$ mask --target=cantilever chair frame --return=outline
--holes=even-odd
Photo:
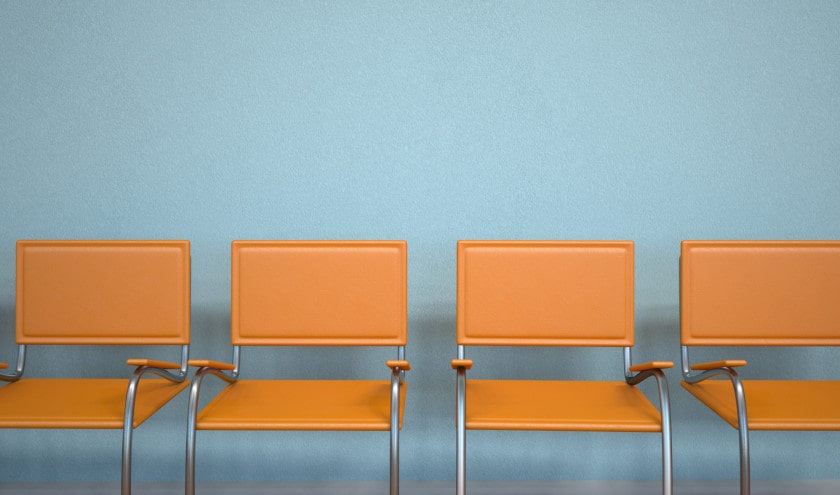
[[[673,470],[670,407],[670,394],[666,378],[662,369],[668,366],[649,368],[645,365],[632,365],[631,347],[623,347],[625,374],[625,380],[629,385],[634,386],[651,377],[655,379],[659,397],[660,413],[662,417],[662,433],[661,437],[662,453],[663,495],[671,495],[673,491]],[[466,372],[473,365],[465,358],[465,346],[457,345],[457,351],[458,359],[452,363],[456,370],[456,495],[466,495]]]
[[[131,494],[131,467],[134,424],[134,414],[140,380],[147,374],[153,374],[175,383],[183,383],[188,377],[189,337],[187,332],[186,343],[180,345],[180,358],[178,363],[146,359],[127,359],[126,364],[134,367],[127,384],[123,424],[121,459],[121,495]],[[138,345],[119,337],[108,337],[96,339],[82,338],[44,338],[37,336],[27,336],[19,313],[17,324],[17,358],[13,373],[0,373],[0,381],[11,383],[19,381],[23,377],[25,368],[27,345],[59,345],[63,344],[80,345]],[[160,241],[17,241],[18,261],[18,272],[21,272],[22,253],[27,247],[52,246],[68,247],[101,246],[112,247],[146,245],[152,246],[161,245]],[[187,274],[189,274],[189,243],[185,241],[163,242],[168,245],[176,245],[187,250]],[[21,313],[21,279],[18,278],[18,312]],[[189,309],[189,275],[187,275],[186,304]],[[163,345],[151,338],[147,343],[153,345]],[[185,327],[189,329],[188,309]],[[8,368],[5,362],[0,368]]]
[[[750,491],[750,468],[748,419],[746,407],[746,402],[743,384],[738,373],[734,368],[746,364],[742,361],[723,361],[715,363],[704,363],[692,365],[690,362],[688,346],[681,344],[681,359],[683,379],[690,384],[698,383],[717,376],[726,376],[732,383],[735,396],[737,415],[737,427],[739,439],[740,477],[740,494],[749,495]],[[694,374],[691,370],[697,370],[701,372]]]
[[[189,495],[195,495],[195,466],[197,419],[201,385],[205,377],[209,375],[215,376],[229,384],[235,383],[239,379],[241,346],[233,346],[231,363],[211,361],[196,361],[192,363],[199,366],[193,377],[190,388],[188,406],[187,440],[186,449],[185,493]],[[396,361],[386,361],[391,370],[390,403],[390,475],[389,494],[394,495],[399,495],[399,427],[400,391],[405,382],[405,371],[410,369],[405,358],[405,346],[398,346]]]
[[[230,363],[205,360],[191,360],[189,364],[198,368],[193,377],[190,388],[188,410],[185,474],[185,494],[195,495],[196,437],[198,426],[199,403],[201,386],[205,377],[214,376],[230,385],[236,383],[240,378],[241,347],[246,346],[276,346],[291,345],[314,346],[324,345],[329,346],[344,345],[361,347],[366,346],[381,347],[396,344],[397,352],[396,359],[385,361],[390,370],[390,400],[389,429],[390,437],[389,464],[389,494],[399,495],[399,446],[401,393],[405,384],[405,372],[411,367],[406,359],[407,320],[404,324],[403,336],[385,342],[376,336],[368,341],[350,339],[318,338],[275,337],[261,343],[261,337],[251,338],[243,337],[234,313],[231,322],[232,330],[232,359]],[[233,241],[232,246],[232,265],[237,266],[238,248],[283,246],[290,247],[303,247],[338,248],[349,245],[360,247],[399,247],[402,253],[403,276],[405,276],[407,248],[405,242],[373,241]],[[234,282],[231,287],[233,312],[239,312],[237,290]],[[403,286],[402,305],[407,304],[407,287]],[[232,280],[238,276],[236,268],[232,268]]]
[[[123,426],[121,464],[121,494],[126,495],[131,494],[131,467],[134,424],[134,412],[138,386],[142,377],[147,374],[153,374],[176,383],[180,383],[187,379],[188,369],[189,344],[181,346],[180,356],[180,363],[174,363],[150,360],[139,360],[131,359],[127,361],[128,365],[135,366],[127,385]],[[23,375],[25,364],[26,344],[19,344],[17,363],[14,373],[8,374],[0,374],[0,381],[9,382],[18,381]]]
[[[463,258],[465,249],[470,246],[491,247],[528,247],[553,246],[557,247],[586,248],[620,247],[629,251],[630,255],[629,266],[630,277],[628,294],[629,300],[628,316],[630,328],[622,338],[600,344],[604,347],[623,347],[624,379],[628,385],[634,386],[651,377],[655,379],[658,392],[661,420],[662,472],[663,479],[662,488],[663,495],[671,495],[673,491],[673,469],[670,400],[670,395],[666,377],[662,370],[674,366],[669,362],[651,362],[632,365],[633,325],[633,301],[632,262],[633,244],[627,241],[458,241],[458,297],[463,298],[464,273]],[[469,341],[470,345],[534,346],[535,345],[565,347],[598,347],[588,341],[584,341],[579,338],[552,338],[538,344],[530,343],[525,339],[508,338],[498,339],[491,337],[482,342],[482,338],[467,338],[462,315],[458,316],[458,335],[457,358],[452,361],[452,367],[456,371],[456,495],[466,495],[466,402],[467,386],[466,373],[473,365],[472,359],[466,359],[466,345],[462,341]],[[463,301],[459,301],[458,306],[459,313],[463,312]]]
[[[708,346],[797,346],[820,345],[840,345],[840,336],[800,337],[787,336],[783,333],[779,335],[729,337],[722,334],[724,329],[715,329],[712,336],[707,337],[695,335],[687,307],[691,291],[690,275],[687,265],[691,249],[737,249],[741,248],[754,249],[781,248],[785,249],[831,247],[840,248],[840,242],[828,241],[702,241],[688,240],[681,243],[680,275],[681,368],[684,384],[693,385],[718,376],[724,376],[731,382],[733,389],[739,443],[740,489],[741,495],[750,495],[749,417],[747,413],[747,400],[743,381],[736,368],[746,366],[746,360],[723,360],[691,364],[689,347]]]

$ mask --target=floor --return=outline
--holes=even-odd
[[[473,481],[468,483],[468,492],[473,495],[653,495],[662,493],[660,483],[655,481],[548,481],[504,482]],[[201,484],[197,485],[197,495],[386,495],[388,491],[388,482],[353,482],[249,483]],[[16,484],[0,483],[0,495],[113,495],[119,493],[119,483],[95,484]],[[752,480],[752,495],[789,495],[793,494],[822,495],[837,495],[840,491],[840,480],[810,480],[778,481]],[[738,481],[681,481],[674,484],[674,495],[738,495]],[[401,495],[452,495],[455,489],[453,481],[402,481]],[[174,495],[183,493],[183,485],[176,483],[136,483],[133,488],[133,495]]]

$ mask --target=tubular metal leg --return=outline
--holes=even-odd
[[[140,378],[147,368],[145,367],[138,367],[133,373],[127,388],[124,414],[121,469],[121,495],[130,495],[131,491],[131,464],[134,414],[137,389]]]
[[[400,372],[396,371],[392,374],[391,387],[391,411],[390,446],[390,495],[399,495],[399,421],[400,399]]]
[[[750,471],[749,438],[748,420],[744,388],[738,372],[730,367],[724,367],[708,370],[694,377],[690,373],[691,368],[689,363],[687,346],[682,346],[682,354],[683,376],[687,384],[694,384],[718,375],[726,375],[730,380],[734,389],[738,422],[740,465],[740,495],[750,495]]]
[[[465,495],[466,491],[466,481],[465,477],[466,463],[465,459],[466,451],[465,405],[466,395],[466,370],[462,368],[457,369],[456,392],[456,491],[456,495]]]
[[[745,396],[742,381],[735,375],[730,375],[735,391],[735,395],[738,418],[738,423],[740,462],[740,491],[741,495],[750,495],[750,467],[749,444],[749,435]]]
[[[196,419],[199,399],[200,385],[205,373],[196,372],[190,387],[190,392],[188,404],[188,418],[186,448],[185,479],[185,495],[195,495],[195,464],[196,442]]]
[[[673,495],[673,471],[672,448],[671,416],[670,411],[670,396],[669,389],[665,375],[660,369],[654,369],[641,372],[636,375],[626,374],[626,382],[631,385],[637,385],[651,376],[655,378],[659,393],[662,435],[662,491],[663,495]],[[625,351],[626,361],[629,364],[629,349]]]
[[[124,413],[123,426],[122,461],[121,472],[121,495],[130,495],[131,491],[131,465],[134,416],[137,392],[140,380],[143,375],[148,372],[158,375],[170,381],[179,383],[185,378],[186,372],[186,361],[188,350],[188,346],[184,346],[182,361],[182,374],[175,375],[165,370],[148,366],[140,366],[136,367],[131,377],[127,388]]]
[[[188,403],[188,413],[186,447],[185,464],[185,495],[195,495],[195,467],[197,416],[200,392],[200,387],[205,377],[209,374],[216,376],[229,384],[233,383],[237,380],[239,371],[239,347],[235,345],[233,361],[235,366],[231,376],[227,376],[222,371],[207,367],[201,367],[195,373],[191,382]]]
[[[669,390],[667,383],[663,373],[660,371],[654,375],[659,389],[660,403],[660,412],[662,420],[662,455],[663,495],[673,495],[673,475],[672,444]]]

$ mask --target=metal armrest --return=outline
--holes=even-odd
[[[729,377],[736,389],[742,388],[738,372],[733,368],[744,366],[748,363],[744,360],[721,360],[719,361],[709,362],[693,364],[689,365],[688,370],[684,370],[683,376],[686,383],[691,384],[697,383],[716,376],[725,375]],[[690,374],[689,370],[700,371],[700,373],[695,375]]]
[[[386,365],[394,371],[406,371],[411,369],[410,364],[407,360],[386,360]]]
[[[154,374],[171,381],[178,383],[184,381],[187,377],[186,368],[178,364],[169,362],[141,359],[129,359],[126,364],[130,366],[136,366],[132,374],[131,382],[136,383],[144,375],[148,373]],[[177,372],[173,372],[169,370],[177,370]]]
[[[181,362],[177,363],[165,361],[146,359],[127,359],[126,364],[130,366],[135,366],[132,378],[133,383],[139,380],[141,376],[147,373],[152,373],[176,383],[184,381],[187,377],[187,361],[189,353],[189,345],[186,344],[181,347]],[[173,372],[169,370],[178,370]]]
[[[221,370],[230,371],[235,369],[235,365],[231,363],[209,360],[189,360],[188,363],[191,366],[202,368],[212,368],[217,370]]]
[[[650,362],[642,363],[634,365],[628,367],[629,371],[634,372],[638,372],[651,370],[656,369],[668,369],[673,367],[675,363],[668,361],[652,361]]]
[[[467,359],[454,359],[450,362],[453,369],[463,369],[467,370],[471,369],[473,364],[473,360]]]
[[[733,380],[733,384],[738,388],[740,380],[737,372],[734,368],[745,366],[748,362],[745,360],[721,360],[691,364],[689,357],[689,347],[683,344],[681,347],[682,371],[683,377],[686,383],[691,384],[700,382],[715,376],[723,375],[727,375]],[[692,371],[699,371],[700,373],[692,375]]]
[[[731,368],[744,366],[748,365],[746,360],[721,360],[719,361],[708,362],[692,364],[689,369],[701,371],[706,371],[723,368]]]
[[[128,359],[125,363],[129,366],[143,366],[164,369],[180,369],[182,364],[171,362],[154,360],[146,359]]]
[[[624,356],[625,378],[626,382],[631,385],[635,385],[643,381],[652,376],[656,377],[657,382],[664,382],[665,378],[663,370],[673,367],[674,363],[669,361],[652,361],[636,364],[632,364],[632,351],[630,347],[625,347],[623,351]]]
[[[0,382],[14,382],[18,380],[22,377],[25,365],[26,345],[20,344],[18,346],[18,356],[16,365],[13,372],[9,373],[0,373]],[[1,369],[8,368],[8,364],[2,363]]]

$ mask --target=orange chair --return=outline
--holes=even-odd
[[[186,494],[195,494],[196,430],[377,430],[390,432],[390,494],[397,495],[399,488],[399,430],[402,424],[405,399],[404,371],[410,369],[404,355],[407,338],[407,244],[403,241],[234,241],[232,247],[231,322],[232,362],[190,361],[197,368],[190,390],[186,466]],[[245,380],[239,378],[240,350],[244,346],[397,346],[397,359],[385,363],[391,369],[390,380]],[[229,384],[198,413],[198,403],[202,381],[209,374],[225,380]]]
[[[463,495],[466,489],[466,430],[534,430],[660,432],[662,440],[663,493],[672,494],[672,472],[669,394],[663,369],[673,367],[673,362],[653,362],[631,365],[631,351],[634,341],[634,244],[628,241],[577,242],[573,241],[459,241],[458,246],[457,286],[457,358],[451,362],[456,372],[456,493]],[[586,381],[466,379],[466,371],[472,369],[473,361],[464,357],[467,345],[500,346],[590,346],[623,348],[625,376],[623,381]],[[658,385],[660,408],[656,409],[635,385],[653,375]]]
[[[187,366],[190,332],[190,247],[187,241],[51,241],[23,240],[17,242],[16,319],[17,365],[13,372],[0,375],[0,380],[10,383],[0,387],[0,428],[34,428],[123,429],[121,491],[127,495],[131,488],[131,444],[133,431],[187,386]],[[23,378],[27,345],[157,345],[179,346],[180,363],[145,359],[128,359],[126,363],[134,368],[129,378]],[[164,379],[140,379],[150,373]],[[92,368],[96,363],[83,363]]]
[[[740,448],[741,494],[750,494],[749,430],[840,430],[840,381],[793,380],[742,380],[735,368],[745,366],[745,360],[724,360],[694,364],[689,361],[689,346],[840,346],[840,241],[683,241],[681,248],[680,316],[683,381],[683,387],[727,422],[739,431]],[[729,380],[707,380],[718,375]]]

